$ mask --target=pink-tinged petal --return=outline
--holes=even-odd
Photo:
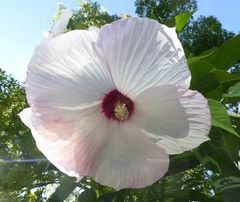
[[[174,28],[169,28],[164,25],[159,24],[157,21],[144,18],[130,18],[128,19],[123,19],[104,26],[100,30],[96,48],[102,56],[111,73],[111,75],[118,89],[128,95],[133,97],[146,89],[153,86],[170,84],[179,85],[188,89],[190,82],[190,71],[189,71],[183,49],[178,39]]]
[[[169,157],[163,149],[156,144],[152,142],[136,127],[132,123],[127,122],[123,124],[120,124],[114,121],[112,125],[113,128],[112,135],[107,144],[103,148],[99,154],[92,168],[90,176],[94,178],[97,181],[105,185],[107,185],[116,189],[129,188],[141,188],[150,185],[161,178],[168,170],[169,162]]]
[[[205,141],[209,140],[208,135],[211,125],[211,120],[210,113],[207,101],[201,94],[196,91],[193,91],[176,86],[166,86],[153,87],[143,92],[135,98],[135,103],[136,107],[134,120],[146,135],[152,139],[152,141],[156,142],[170,154],[175,154],[190,150],[198,146]]]
[[[92,177],[99,182],[117,189],[128,188],[138,188],[150,185],[162,177],[167,172],[169,164],[169,158],[165,151],[159,146],[151,141],[137,128],[130,123],[122,124],[115,122],[109,122],[100,115],[96,115],[85,119],[78,123],[70,133],[68,138],[63,138],[53,131],[46,129],[45,123],[33,115],[31,109],[29,108],[21,112],[20,116],[22,120],[31,130],[34,138],[39,149],[58,169],[67,174],[74,177],[80,178],[87,175]],[[59,124],[61,128],[69,126]]]
[[[19,114],[23,122],[30,128],[37,145],[39,149],[48,159],[52,163],[60,170],[65,173],[71,176],[76,177],[79,179],[83,176],[89,175],[91,171],[92,166],[95,161],[98,154],[101,150],[106,142],[107,138],[108,138],[107,134],[108,124],[107,120],[103,119],[101,115],[97,115],[86,118],[74,126],[73,130],[69,130],[67,134],[69,138],[63,138],[54,132],[49,130],[45,128],[45,123],[36,117],[32,112],[29,107]],[[66,127],[67,131],[68,124],[59,124],[60,128]],[[55,129],[57,126],[55,124]]]
[[[44,121],[59,122],[68,122],[78,120],[87,115],[81,111],[99,105],[105,93],[115,88],[108,71],[101,62],[93,49],[92,44],[97,40],[97,32],[95,31],[78,30],[63,34],[43,42],[36,48],[28,69],[26,81],[26,92],[28,101],[34,113]]]

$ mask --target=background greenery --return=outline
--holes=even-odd
[[[223,29],[221,23],[213,16],[201,16],[195,20],[192,16],[197,8],[197,0],[135,0],[136,12],[139,16],[152,18],[169,26],[175,26],[186,53],[192,76],[191,89],[197,90],[208,98],[212,116],[212,126],[210,134],[211,141],[206,142],[194,150],[171,156],[171,161],[169,170],[165,177],[148,187],[141,189],[126,189],[117,191],[99,184],[87,176],[77,184],[74,179],[65,175],[53,166],[38,150],[29,130],[20,120],[17,114],[27,106],[23,85],[0,69],[0,193],[0,201],[76,201],[85,202],[99,201],[108,202],[112,201],[119,202],[125,201],[130,202],[139,201],[143,202],[158,201],[164,202],[199,201],[216,201],[237,202],[240,197],[240,174],[239,170],[240,154],[240,111],[239,107],[240,89],[240,36]],[[75,10],[73,16],[68,25],[68,30],[81,29],[87,29],[90,25],[99,27],[120,18],[116,15],[111,15],[101,10],[98,3],[90,2],[80,5],[80,10]],[[63,6],[60,6],[57,11],[56,20]]]

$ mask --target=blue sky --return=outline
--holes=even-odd
[[[2,68],[13,75],[17,79],[24,82],[27,66],[35,47],[42,39],[42,31],[48,31],[50,28],[52,19],[55,13],[57,2],[61,1],[66,7],[74,9],[78,8],[78,0],[31,0],[1,0],[0,5],[0,68]],[[201,15],[212,15],[216,16],[227,30],[237,33],[240,31],[240,14],[239,10],[240,6],[240,0],[198,0],[198,10],[194,17]],[[119,1],[101,0],[96,0],[111,14],[115,13],[119,14],[123,12],[133,15],[135,14],[134,0],[123,0]]]

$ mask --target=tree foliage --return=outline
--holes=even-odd
[[[219,47],[223,42],[230,38],[234,36],[234,32],[230,32],[223,28],[221,23],[213,16],[204,17],[206,16],[201,16],[195,20],[191,19],[188,24],[187,22],[183,31],[179,34],[179,38],[186,52],[194,55],[198,55],[203,52],[215,47]],[[161,23],[165,24],[169,26],[175,26],[176,17],[184,14],[190,13],[190,16],[197,8],[197,0],[176,0],[178,1],[170,0],[135,0],[136,12],[139,16],[144,17],[149,17],[157,20]]]
[[[100,27],[105,24],[110,23],[120,18],[116,15],[110,15],[100,7],[100,5],[96,2],[89,3],[85,2],[84,2],[80,4],[80,9],[75,11],[73,16],[70,20],[68,27],[70,30],[79,29],[86,29],[92,26]]]
[[[178,15],[182,13],[193,11],[197,8],[197,1],[195,0],[136,0],[135,3],[136,8],[136,12],[139,16],[144,17],[154,18],[158,20],[163,23],[165,21],[173,18]]]
[[[234,36],[234,33],[230,32],[229,32],[225,29],[223,29],[221,23],[213,16],[204,17],[206,16],[200,16],[199,18],[195,20],[191,20],[189,24],[185,27],[184,31],[180,34],[180,39],[184,48],[192,53],[192,54],[197,55],[214,47],[219,47],[222,43],[228,39],[229,39]]]
[[[191,21],[180,35],[185,48],[190,52],[187,57],[192,76],[191,89],[200,91],[208,100],[212,116],[212,126],[209,136],[211,141],[206,142],[196,149],[177,155],[170,156],[170,167],[165,177],[148,187],[141,189],[125,189],[116,191],[111,188],[101,185],[89,177],[84,177],[80,182],[76,182],[74,178],[70,178],[62,173],[46,160],[44,156],[39,152],[29,130],[21,122],[17,114],[27,106],[23,85],[0,69],[0,148],[0,201],[76,201],[85,202],[97,201],[108,202],[112,201],[117,202],[132,202],[139,201],[143,202],[158,201],[174,202],[185,201],[230,201],[237,201],[240,197],[236,190],[240,188],[239,158],[240,144],[240,116],[238,106],[240,95],[240,77],[239,72],[240,46],[239,36],[235,36],[222,28],[220,23],[213,17],[201,17],[195,21]],[[138,0],[136,4],[138,14],[142,16],[157,17],[166,22],[174,17],[173,25],[184,28],[191,14],[183,15],[182,14],[196,9],[196,1],[175,1],[168,1]],[[81,5],[80,9],[76,10],[68,26],[68,30],[81,29],[86,29],[90,26],[100,26],[120,18],[102,11],[97,3],[88,2]]]

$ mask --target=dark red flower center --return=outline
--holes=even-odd
[[[102,111],[108,119],[111,119],[116,120],[122,122],[128,120],[132,116],[134,109],[134,104],[132,100],[125,95],[120,92],[116,89],[109,92],[109,93],[104,96],[102,103]]]

